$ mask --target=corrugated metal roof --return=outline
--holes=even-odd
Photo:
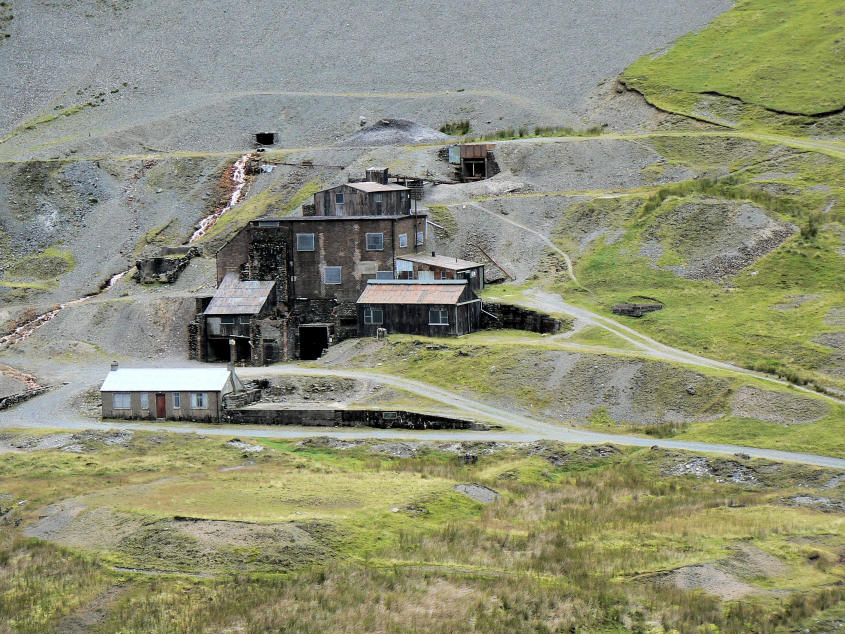
[[[364,182],[347,183],[348,186],[368,193],[375,192],[398,191],[408,191],[407,187],[395,184],[384,184],[368,181],[362,181]]]
[[[230,375],[230,370],[225,368],[121,368],[109,372],[101,387],[101,391],[112,392],[154,391],[158,392],[185,391],[222,391]]]
[[[214,295],[209,305],[203,313],[207,315],[233,315],[258,314],[266,302],[275,284],[273,281],[240,281],[237,274],[229,273],[224,278]]]
[[[455,271],[481,267],[483,264],[451,257],[439,255],[434,256],[421,254],[419,255],[407,255],[396,259],[434,266],[445,269]]]
[[[433,282],[423,282],[415,280],[382,280],[380,281],[370,281],[357,301],[358,304],[414,304],[419,305],[442,304],[457,304],[466,287],[466,280],[440,280]]]

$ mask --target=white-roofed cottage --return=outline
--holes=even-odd
[[[111,369],[101,387],[103,418],[186,420],[204,422],[220,422],[224,396],[243,387],[240,381],[231,368],[119,368],[117,363],[113,363]]]

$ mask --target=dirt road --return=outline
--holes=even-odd
[[[80,415],[70,403],[81,390],[91,385],[91,377],[102,373],[102,366],[90,367],[68,364],[65,385],[0,414],[0,428],[85,429],[129,429],[246,437],[290,438],[329,436],[348,438],[439,440],[490,440],[508,442],[529,442],[548,439],[570,443],[593,444],[611,443],[640,447],[658,446],[667,448],[729,455],[739,453],[771,460],[845,469],[845,459],[748,447],[595,432],[555,425],[521,414],[503,409],[423,382],[369,370],[342,370],[304,367],[293,364],[281,364],[269,367],[241,368],[237,372],[245,379],[295,375],[340,377],[372,380],[458,408],[473,418],[506,426],[508,430],[484,432],[419,431],[361,428],[354,429],[227,425],[213,425],[168,423],[103,422]]]

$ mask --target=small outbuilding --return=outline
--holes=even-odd
[[[389,333],[398,333],[437,336],[462,335],[479,329],[481,314],[481,300],[477,298],[467,280],[370,280],[357,302],[358,308],[359,336],[376,335],[378,329],[383,328]]]
[[[484,264],[436,254],[432,251],[431,255],[419,254],[404,255],[396,260],[397,276],[400,279],[433,280],[447,280],[466,279],[473,290],[482,290],[484,286]]]
[[[100,389],[102,400],[102,418],[187,420],[202,422],[220,422],[223,408],[222,398],[227,394],[244,388],[240,380],[231,368],[120,368],[114,363]]]

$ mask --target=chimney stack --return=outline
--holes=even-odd
[[[117,361],[112,361],[111,364],[110,371],[117,371],[119,367],[119,365]]]

